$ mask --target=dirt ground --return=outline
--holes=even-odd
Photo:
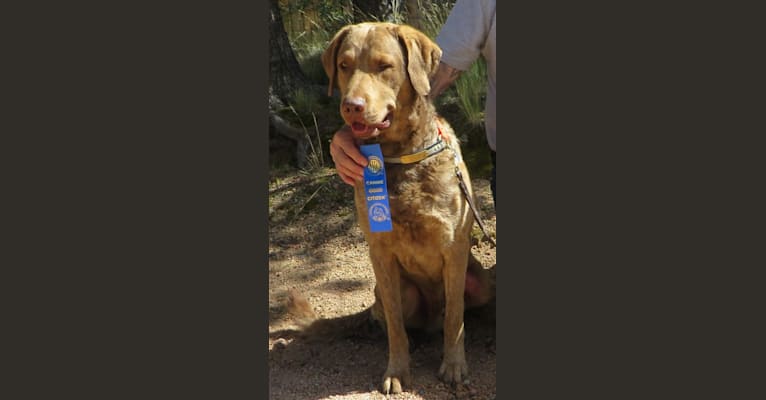
[[[401,394],[385,396],[379,390],[387,359],[387,342],[383,331],[370,323],[369,328],[332,341],[309,341],[295,334],[296,322],[286,309],[287,291],[293,289],[306,297],[319,317],[331,321],[362,312],[373,303],[374,276],[361,230],[357,226],[353,205],[353,190],[336,176],[331,168],[310,174],[286,171],[272,172],[269,185],[269,397],[274,400],[375,399],[494,399],[496,395],[496,364],[495,309],[494,302],[487,306],[466,312],[465,322],[466,332],[465,346],[469,372],[468,383],[454,388],[440,382],[437,375],[441,360],[442,336],[412,332],[410,340],[412,385]],[[491,235],[495,237],[495,217],[488,181],[484,179],[472,179],[480,212]],[[486,268],[494,267],[496,250],[488,241],[479,239],[482,232],[475,225],[473,253]]]

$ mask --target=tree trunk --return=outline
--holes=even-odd
[[[355,22],[377,21],[396,22],[402,22],[397,20],[400,15],[400,5],[401,1],[397,0],[352,0],[354,11],[354,18]]]
[[[426,7],[430,4],[430,0],[406,0],[407,18],[407,23],[417,29],[422,30],[424,29],[423,18],[422,16],[423,10]]]
[[[311,85],[308,79],[302,71],[293,51],[284,27],[279,5],[277,0],[270,0],[271,15],[269,32],[270,36],[270,85],[273,86],[274,94],[278,96],[282,101],[288,102],[297,88],[304,88]]]
[[[269,29],[270,39],[269,99],[270,125],[275,132],[291,139],[296,142],[296,158],[298,167],[303,168],[307,163],[307,156],[308,138],[302,130],[292,126],[278,115],[278,111],[284,109],[291,100],[297,88],[309,88],[313,86],[302,70],[295,56],[284,27],[278,0],[270,0],[270,25]]]

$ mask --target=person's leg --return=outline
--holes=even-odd
[[[492,193],[493,199],[493,204],[496,209],[496,153],[495,151],[491,151],[492,171],[491,169],[490,185]]]

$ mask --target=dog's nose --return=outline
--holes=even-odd
[[[362,113],[365,109],[365,99],[356,97],[354,98],[345,98],[343,102],[343,112],[347,114],[356,113]]]

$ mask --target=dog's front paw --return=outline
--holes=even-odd
[[[410,375],[408,370],[392,371],[390,367],[389,369],[385,374],[383,378],[383,383],[382,392],[385,394],[397,394],[402,392],[402,388],[409,385],[410,381]]]
[[[464,383],[464,381],[467,377],[468,373],[468,369],[467,364],[464,359],[454,360],[448,361],[446,358],[442,363],[439,372],[440,378],[446,383],[453,385],[460,383]]]

